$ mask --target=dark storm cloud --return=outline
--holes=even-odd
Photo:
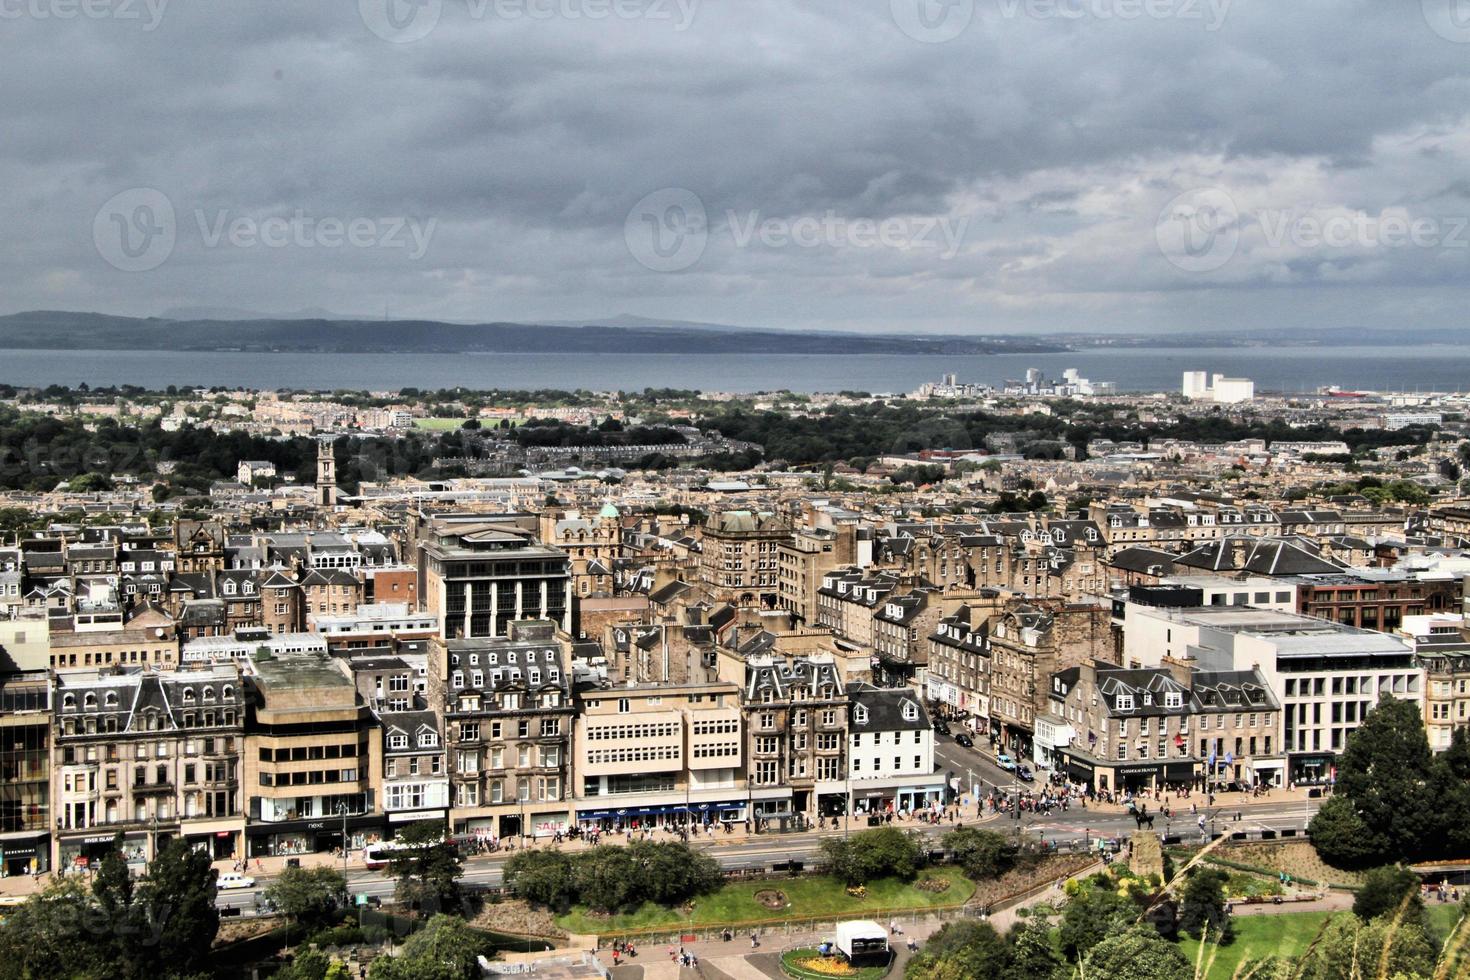
[[[1463,307],[1467,258],[1452,228],[1464,212],[1470,41],[1421,14],[1421,4],[1338,0],[978,0],[864,0],[858,3],[722,0],[380,0],[334,3],[96,0],[83,17],[72,0],[0,0],[0,209],[7,260],[0,270],[4,310],[65,307],[152,314],[177,305],[284,311],[312,307],[452,318],[573,318],[621,313],[767,325],[901,329],[1213,328],[1268,319],[1333,322],[1346,313],[1388,319],[1412,290],[1415,323],[1453,322]],[[1432,222],[1432,231],[1395,243],[1399,220]],[[1229,223],[1188,195],[1218,190]],[[150,236],[171,209],[173,237]],[[671,211],[660,190],[687,192]]]

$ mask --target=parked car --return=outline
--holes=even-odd
[[[252,877],[236,872],[229,872],[219,875],[217,882],[217,888],[221,890],[253,888],[257,881]]]
[[[967,734],[962,732],[954,736],[956,743],[967,748],[972,748],[974,744],[972,738]]]
[[[1020,780],[1027,782],[1033,781],[1035,777],[1031,768],[1027,766],[1023,765],[1018,767],[1017,771],[1017,775]]]
[[[1007,771],[1015,771],[1017,768],[1017,763],[1008,754],[1002,753],[997,756],[997,764],[1003,769]]]
[[[951,734],[950,726],[943,719],[935,719],[933,723],[933,730],[937,733],[945,735]]]

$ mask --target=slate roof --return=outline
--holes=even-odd
[[[927,729],[931,723],[920,698],[909,688],[885,689],[862,683],[852,683],[846,687],[851,704],[849,715],[851,731],[855,733],[870,732],[910,731]],[[904,716],[907,707],[909,717]]]

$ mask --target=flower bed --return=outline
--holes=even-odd
[[[781,968],[786,974],[799,980],[826,980],[833,977],[848,980],[878,980],[888,974],[892,963],[879,966],[854,967],[840,955],[823,956],[816,948],[801,948],[787,951],[781,955]]]

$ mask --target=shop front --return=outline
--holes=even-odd
[[[1334,756],[1330,754],[1290,754],[1287,759],[1289,781],[1294,785],[1321,786],[1331,784],[1335,774]]]
[[[242,821],[239,817],[228,820],[212,821],[196,821],[186,822],[181,829],[181,835],[193,850],[208,854],[212,860],[231,860],[239,856],[239,849]]]
[[[1249,765],[1250,775],[1255,785],[1259,786],[1279,788],[1285,785],[1286,764],[1284,759],[1252,759]]]
[[[853,813],[859,815],[878,815],[911,813],[943,804],[945,799],[945,777],[941,772],[927,776],[900,776],[851,782],[850,791]]]
[[[1090,761],[1079,757],[1078,755],[1064,752],[1059,758],[1059,770],[1063,772],[1069,780],[1084,785],[1090,786],[1094,785],[1095,773],[1095,765]]]
[[[45,833],[17,833],[0,838],[0,876],[8,877],[39,874],[50,870],[50,835]]]
[[[591,807],[577,809],[576,822],[583,830],[598,830],[614,833],[625,829],[662,828],[673,828],[691,825],[701,829],[705,825],[742,822],[746,819],[747,803],[746,799],[727,799],[723,800],[683,802],[620,806],[611,805],[604,800]]]
[[[1071,745],[1076,733],[1072,726],[1061,719],[1038,716],[1036,720],[1036,730],[1031,758],[1032,764],[1039,770],[1057,770],[1060,751]]]
[[[565,835],[570,828],[570,822],[568,814],[565,810],[529,814],[530,828],[528,833],[537,838],[552,838],[559,834]]]
[[[814,788],[814,794],[817,805],[817,817],[822,818],[834,818],[849,814],[850,802],[848,796],[848,783],[841,781],[830,780],[817,782]]]
[[[1147,789],[1152,789],[1163,776],[1164,768],[1160,763],[1152,764],[1135,764],[1115,766],[1113,770],[1113,790],[1118,791],[1136,792]]]
[[[273,856],[289,857],[313,853],[329,852],[343,846],[343,819],[325,817],[320,819],[268,822],[252,822],[246,829],[249,858]],[[386,822],[381,814],[365,814],[346,817],[347,846],[349,850],[360,850],[368,845],[385,839]]]
[[[95,827],[89,833],[58,837],[58,870],[64,873],[81,873],[98,868],[103,860],[117,848],[118,833],[97,833]],[[138,873],[147,865],[149,834],[143,830],[122,834],[121,853],[131,869]]]
[[[1197,778],[1196,764],[1192,759],[1168,761],[1164,766],[1163,778],[1165,785],[1172,787],[1176,786],[1185,787],[1192,786]]]

